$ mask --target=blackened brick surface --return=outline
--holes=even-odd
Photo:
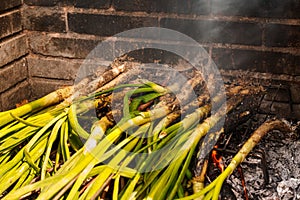
[[[0,11],[1,11],[13,8],[14,7],[19,6],[23,3],[22,2],[21,0],[1,0],[0,7]]]
[[[178,31],[187,35],[191,37],[195,40],[199,42],[210,42],[211,40],[211,36],[210,34],[213,26],[213,22],[212,21],[202,20],[188,20],[180,19],[166,18],[162,18],[160,22],[161,27],[167,28]]]
[[[1,81],[0,88],[0,93],[8,89],[16,84],[21,81],[27,78],[27,69],[25,59],[20,59],[22,60],[17,61],[1,70],[0,73],[0,83]]]
[[[73,3],[75,7],[86,8],[104,9],[108,9],[111,5],[111,0],[100,0],[102,1],[96,0],[73,0]]]
[[[64,14],[62,10],[58,8],[54,8],[34,7],[26,7],[26,9],[24,9],[24,13],[23,22],[25,28],[29,30],[41,31],[56,32],[64,32],[66,31],[66,27],[65,23]]]
[[[199,63],[203,64],[207,64],[209,57],[207,53],[207,49],[198,46],[194,44],[180,43],[169,44],[167,43],[161,43],[150,41],[134,41],[128,40],[130,41],[117,41],[115,44],[115,55],[120,56],[129,52],[129,56],[140,62],[149,63],[173,64],[177,64],[183,60],[190,62],[195,62],[191,64]],[[196,61],[196,59],[200,59]]]
[[[211,42],[224,43],[236,44],[251,45],[261,45],[262,41],[262,28],[259,24],[255,23],[239,22],[214,22],[213,25],[212,29],[210,30]]]
[[[299,58],[300,60],[299,55],[297,60],[296,58],[296,64],[295,71],[295,75],[296,75],[300,76],[300,63]],[[299,78],[300,78],[300,77],[299,76]]]
[[[69,29],[74,32],[104,36],[111,36],[117,33],[131,29],[136,28],[148,26],[157,26],[157,18],[141,17],[120,16],[112,15],[105,15],[87,14],[73,13],[68,15],[69,23]]]
[[[79,68],[81,64],[81,62],[79,62],[68,60],[56,58],[48,58],[40,57],[34,56],[36,57],[27,57],[27,61],[28,65],[29,75],[35,77],[47,78],[60,79],[72,80],[76,78],[77,71]]]
[[[264,100],[271,101],[285,102],[289,102],[290,99],[289,92],[287,89],[280,88],[280,85],[277,89],[276,87],[268,89],[264,98]]]
[[[266,16],[270,18],[284,18],[299,19],[300,17],[300,11],[299,13],[300,7],[300,1],[296,0],[284,0],[286,1],[278,0],[266,0],[265,3]]]
[[[252,0],[251,2],[238,0],[212,0],[212,14],[218,15],[233,16],[259,17],[278,18],[300,18],[300,1],[294,0],[284,0],[286,1],[278,0],[268,0],[264,1],[260,0]]]
[[[300,64],[300,56],[298,56],[291,54],[287,53],[269,52],[264,52],[265,56],[264,60],[266,72],[278,74],[287,74],[294,75],[295,73],[296,68],[299,68]]]
[[[264,58],[262,53],[258,51],[247,50],[243,50],[225,49],[221,48],[223,49],[213,49],[212,54],[212,58],[215,63],[219,68],[224,69],[239,69],[256,71],[260,72],[264,72],[265,70],[263,66],[263,58]]]
[[[278,117],[284,117],[288,118],[292,117],[292,112],[289,104],[287,103],[278,102],[266,101],[262,101],[260,109],[261,112],[269,114],[273,114],[277,116]]]
[[[186,12],[184,11],[181,12],[188,14],[204,15],[208,15],[210,13],[211,9],[211,7],[210,0],[187,0],[189,1],[185,1],[187,5],[183,6],[185,11],[186,10],[187,10]],[[177,0],[178,4],[177,4],[179,8],[182,8],[182,5],[179,4],[183,2],[184,1],[178,0]],[[169,0],[169,2],[168,6],[172,6],[170,4],[172,1],[173,0]],[[163,0],[162,2],[164,2]],[[167,12],[169,12],[168,10]]]
[[[135,61],[145,63],[167,63],[165,62],[166,60],[164,59],[168,58],[174,62],[176,61],[176,57],[162,50],[151,48],[147,48],[147,45],[147,44],[136,43],[132,43],[133,45],[137,44],[138,49],[136,50],[130,51],[128,47],[132,46],[126,42],[118,41],[120,42],[116,42],[115,46],[116,54],[117,56],[121,55],[128,54],[128,56],[134,59]],[[146,48],[139,48],[143,46],[146,47]]]
[[[14,109],[16,104],[21,102],[21,101],[26,99],[29,100],[31,96],[31,93],[30,86],[27,81],[23,81],[25,82],[22,82],[12,89],[5,92],[0,95],[0,100],[2,103],[2,109],[5,110],[12,109],[13,107]]]
[[[273,24],[267,24],[266,27],[265,38],[266,36],[266,44],[267,46],[276,47],[300,47],[300,26],[285,25]]]
[[[221,0],[212,0],[212,14],[230,16],[236,16],[234,15],[241,16],[250,16],[254,17],[265,16],[266,12],[264,8],[265,6],[265,1],[257,0],[253,0],[250,2],[243,0],[225,0],[227,1]]]
[[[35,6],[43,6],[47,7],[56,6],[73,6],[83,8],[93,8],[100,9],[109,8],[112,0],[24,0],[24,2],[26,5]]]
[[[186,1],[178,0],[162,0],[164,1],[158,0],[114,0],[113,5],[116,10],[135,11],[142,11],[150,13],[153,12],[175,13],[180,14],[208,14],[210,11],[210,7],[209,0],[184,0]]]
[[[38,33],[31,36],[30,39],[30,47],[32,51],[36,53],[45,55],[62,57],[75,58],[86,58],[97,45],[101,42],[100,40],[84,39],[79,38],[62,36],[52,35],[42,35]],[[108,44],[103,45],[104,51],[98,50],[97,52],[96,49],[91,57],[101,58],[105,59],[107,54],[111,55],[111,52],[107,52],[112,51],[112,47],[110,43],[106,43]]]
[[[53,6],[58,4],[59,0],[24,0],[24,3],[28,5],[43,6]]]
[[[10,15],[12,19],[11,29],[12,33],[14,33],[22,30],[23,26],[22,28],[22,15],[21,11],[18,10],[14,12]]]
[[[17,59],[26,54],[28,50],[26,38],[26,35],[22,34],[24,35],[19,35],[3,42],[1,43],[0,44],[0,68],[6,64],[11,62]]]
[[[24,3],[28,5],[39,6],[49,6],[47,7],[51,6],[64,5],[73,5],[73,1],[75,0],[24,0]]]
[[[278,74],[284,74],[295,75],[295,69],[300,66],[300,57],[298,56],[287,53],[270,52],[266,52],[250,50],[225,49],[224,49],[213,49],[213,53],[212,55],[214,60],[218,67],[226,69],[240,69],[253,71],[260,72],[264,72]]]
[[[292,115],[294,119],[298,119],[299,121],[300,117],[300,104],[294,104],[293,107],[293,111]]]
[[[2,38],[6,36],[11,34],[11,20],[9,16],[0,16],[0,38]]]
[[[297,103],[300,104],[300,83],[294,83],[296,84],[292,84],[290,87],[292,99],[293,103]]]
[[[176,19],[166,18],[161,20],[161,26],[167,28],[173,29],[185,34],[191,37],[197,41],[206,43],[210,42],[221,43],[245,44],[252,45],[260,45],[262,42],[261,33],[262,35],[262,29],[259,24],[253,23],[226,22],[215,21],[207,20],[190,20]]]
[[[32,98],[33,96],[35,100],[36,99],[48,94],[53,91],[58,90],[56,89],[62,88],[66,86],[73,85],[73,81],[61,80],[43,79],[36,78],[32,78],[30,81],[30,85],[32,86]]]
[[[21,17],[20,11],[16,11],[11,13],[3,15],[0,16],[0,39],[22,30]]]

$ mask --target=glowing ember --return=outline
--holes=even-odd
[[[224,166],[222,158],[222,156],[218,154],[217,150],[214,150],[213,148],[212,153],[212,160],[214,164],[214,166],[219,168],[222,173],[224,170]],[[216,148],[218,148],[218,146],[213,147]]]

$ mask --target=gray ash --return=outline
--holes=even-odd
[[[295,200],[300,199],[300,143],[299,136],[297,132],[284,133],[276,131],[267,134],[258,145],[241,165],[243,172],[249,199],[260,200],[275,200],[279,199],[288,200]],[[242,186],[240,175],[237,170],[227,179],[227,183],[230,185],[238,200],[243,200],[245,197]],[[225,164],[229,164],[233,156],[230,156],[226,158]],[[264,166],[263,162],[262,151],[265,152],[266,165]],[[264,167],[266,167],[267,175],[264,174]]]

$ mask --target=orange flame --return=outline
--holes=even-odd
[[[222,173],[224,170],[224,166],[222,158],[222,156],[220,156],[216,150],[212,150],[212,158],[214,165],[215,166],[219,168]],[[215,148],[219,147],[217,146],[213,147]]]

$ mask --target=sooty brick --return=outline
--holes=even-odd
[[[105,57],[112,54],[112,44],[108,43],[104,44],[105,51],[98,50],[91,52],[97,45],[101,43],[101,40],[93,39],[74,38],[63,35],[53,35],[51,34],[47,35],[35,34],[30,37],[30,42],[29,42],[31,50],[36,53],[49,56],[61,57],[72,58],[85,58],[89,55],[91,57],[109,59]]]
[[[114,15],[103,15],[91,14],[73,13],[68,14],[69,24],[69,29],[74,32],[104,36],[112,36],[118,33],[135,28],[151,26],[157,26],[158,22],[157,18],[143,17],[120,16]]]
[[[2,92],[13,86],[19,82],[26,79],[27,75],[27,71],[26,62],[24,58],[22,59],[17,61],[7,66],[2,70],[0,70],[0,83],[1,81],[0,88],[0,92]]]
[[[21,17],[20,11],[18,9],[17,11],[6,14],[2,16],[0,16],[0,39],[13,34],[22,30]]]
[[[292,19],[299,19],[300,17],[300,1],[296,0],[283,0],[285,1],[279,0],[264,0],[265,4],[264,8],[266,12],[266,17],[271,18],[278,18],[283,19],[281,18]]]
[[[56,32],[66,32],[66,28],[64,14],[62,10],[58,8],[33,7],[28,7],[24,10],[23,23],[25,28],[29,30],[39,31]]]
[[[195,14],[200,15],[209,14],[210,10],[210,4],[209,0],[184,0],[186,1],[178,0],[163,0],[165,1],[157,0],[117,0],[113,1],[113,6],[116,10],[129,11],[141,11],[149,13],[154,12],[172,13],[181,14],[189,14],[191,15]]]
[[[222,43],[242,44],[251,45],[260,45],[262,42],[261,33],[262,35],[262,29],[260,25],[256,23],[229,22],[222,21],[202,20],[175,19],[173,18],[165,18],[161,20],[161,26],[167,28],[173,29],[185,34],[191,37],[197,41],[207,43],[207,42]]]
[[[265,5],[264,1],[258,0],[252,0],[251,2],[243,0],[225,0],[227,1],[221,0],[212,0],[212,4],[211,11],[212,9],[212,14],[216,15],[233,16],[238,16],[257,17],[264,16],[266,15],[265,8],[264,10]]]
[[[79,68],[81,64],[81,62],[68,59],[50,58],[39,57],[33,56],[35,57],[27,57],[27,61],[28,65],[29,75],[33,77],[50,78],[55,79],[59,79],[72,80],[76,78],[77,71]]]
[[[29,100],[29,99],[31,96],[31,91],[29,83],[25,80],[26,81],[21,82],[11,89],[5,92],[0,95],[0,100],[2,103],[2,109],[4,110],[8,110],[16,107],[16,104],[20,103],[23,100]]]
[[[75,7],[83,8],[87,8],[102,9],[106,9],[110,8],[111,4],[111,0],[100,0],[102,1],[96,0],[97,1],[93,0],[72,0],[74,1],[73,3]]]
[[[21,34],[23,35],[18,35],[14,37],[4,41],[5,42],[0,43],[0,67],[5,65],[23,56],[27,53],[28,50],[26,36],[25,34]]]
[[[24,0],[24,3],[28,5],[35,6],[43,6],[47,7],[56,6],[68,5],[72,5],[74,4],[73,1],[75,0]]]
[[[15,7],[20,6],[22,5],[22,1],[20,0],[1,0],[0,7],[0,11],[2,11],[13,8]]]
[[[266,45],[272,47],[300,47],[300,26],[292,25],[269,24],[268,24],[266,27],[265,38],[266,36]]]
[[[300,65],[300,56],[294,55],[290,53],[270,52],[265,52],[264,55],[264,59],[265,67],[267,70],[267,72],[277,74],[287,74],[294,75],[297,67],[298,69]]]
[[[219,68],[223,69],[234,70],[238,69],[249,70],[253,71],[264,72],[265,70],[263,66],[263,56],[260,51],[248,50],[231,49],[219,48],[214,48],[212,52],[212,58],[215,63]]]

